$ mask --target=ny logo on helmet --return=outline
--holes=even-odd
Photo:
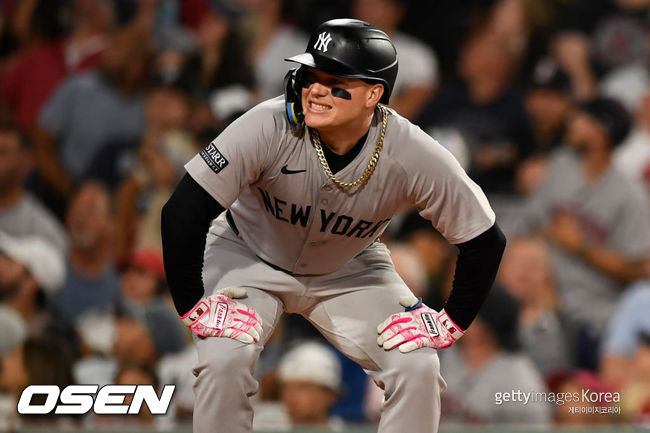
[[[330,33],[322,32],[318,37],[318,39],[314,45],[314,48],[323,52],[327,52],[328,47],[329,43],[333,40]]]

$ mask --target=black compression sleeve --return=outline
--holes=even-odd
[[[456,245],[460,251],[457,260],[452,290],[445,306],[445,310],[449,316],[461,329],[466,330],[470,325],[478,313],[493,283],[505,248],[506,240],[504,235],[496,223],[491,228],[475,238],[461,244]]]
[[[218,202],[186,173],[163,208],[161,218],[162,241],[165,270],[169,288],[176,308],[179,314],[183,315],[193,307],[204,294],[204,288],[202,279],[203,257],[206,241],[206,237],[211,221],[226,209]]]

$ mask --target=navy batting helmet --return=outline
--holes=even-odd
[[[375,26],[364,21],[353,19],[334,19],[321,24],[310,38],[306,52],[286,59],[306,66],[315,68],[336,76],[347,78],[356,78],[373,83],[380,83],[385,87],[380,103],[388,103],[398,71],[398,63],[395,47],[387,34]]]

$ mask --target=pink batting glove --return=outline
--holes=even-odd
[[[422,347],[431,347],[437,349],[443,349],[449,347],[465,333],[452,321],[444,310],[437,312],[424,304],[413,295],[400,297],[400,304],[406,308],[405,312],[397,313],[392,315],[378,326],[377,331],[380,335],[377,340],[378,345],[389,351],[398,346],[401,353],[406,353]]]
[[[184,324],[190,328],[193,332],[203,337],[225,337],[234,339],[247,344],[260,341],[260,337],[262,333],[262,321],[257,315],[255,309],[233,299],[246,297],[246,289],[239,287],[227,287],[215,295],[202,299],[188,312],[180,317]]]

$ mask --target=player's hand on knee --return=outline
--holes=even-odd
[[[195,333],[203,337],[225,337],[234,339],[244,343],[251,343],[260,341],[262,330],[262,320],[258,316],[255,309],[235,300],[246,296],[246,289],[239,287],[229,287],[216,294],[202,299],[188,312],[181,317],[182,321]]]
[[[400,352],[406,353],[422,347],[429,347],[440,349],[449,347],[465,333],[452,321],[444,310],[437,312],[422,303],[421,299],[411,295],[400,298],[400,304],[406,308],[405,312],[393,314],[378,326],[377,331],[380,335],[377,340],[378,345],[386,350],[390,350],[399,347]]]

